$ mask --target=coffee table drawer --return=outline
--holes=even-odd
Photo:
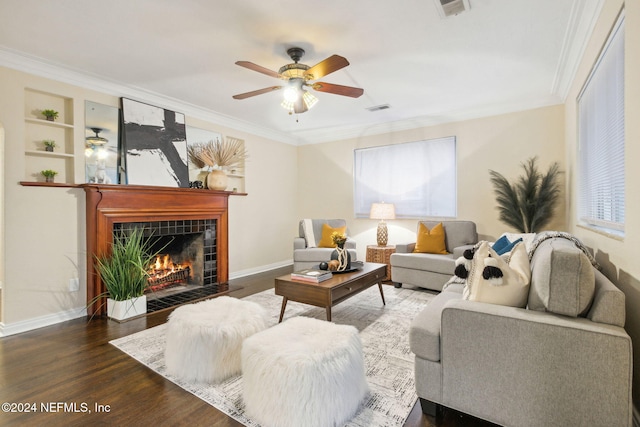
[[[335,301],[352,294],[357,292],[362,289],[368,286],[366,282],[357,282],[355,283],[349,283],[339,287],[332,290],[332,301]]]

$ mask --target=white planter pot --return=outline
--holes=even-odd
[[[144,314],[146,314],[147,308],[146,299],[147,301],[146,295],[143,296],[123,301],[117,301],[110,298],[107,299],[107,316],[116,320],[122,320]]]

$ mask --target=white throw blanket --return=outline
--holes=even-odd
[[[313,229],[312,219],[303,219],[303,229],[305,237],[307,247],[312,248],[316,247],[316,241]]]
[[[601,270],[601,267],[590,252],[578,238],[569,233],[557,231],[545,231],[537,234],[535,236],[528,251],[529,260],[531,261],[533,255],[541,242],[551,238],[563,238],[572,241],[587,257],[596,270]],[[443,286],[443,291],[450,285],[455,283],[465,285],[468,281],[455,275],[453,275],[449,281]],[[479,247],[482,242],[478,242],[474,247],[474,251]]]

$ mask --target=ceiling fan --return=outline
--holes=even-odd
[[[361,96],[365,90],[359,88],[314,81],[349,65],[347,59],[338,55],[333,55],[320,62],[312,67],[298,62],[305,53],[304,49],[297,47],[288,48],[287,53],[294,62],[283,66],[276,72],[248,61],[237,61],[236,64],[257,72],[286,81],[286,86],[273,86],[232,96],[236,99],[243,99],[282,89],[284,89],[284,99],[281,105],[291,113],[304,113],[317,102],[317,98],[305,89],[309,87],[317,91],[331,93],[356,98]]]

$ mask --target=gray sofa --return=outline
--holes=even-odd
[[[331,248],[308,247],[302,219],[299,223],[299,235],[293,239],[294,250],[293,257],[294,264],[293,269],[297,271],[304,269],[317,267],[320,262],[331,260],[331,253],[335,250]],[[311,219],[314,236],[314,240],[316,247],[319,243],[322,236],[322,228],[325,223],[334,228],[347,226],[345,219]],[[348,228],[347,230],[347,240],[344,247],[348,250],[351,257],[351,261],[357,261],[356,241],[348,237]]]
[[[465,250],[473,247],[478,241],[478,237],[475,223],[470,221],[421,221],[430,230],[440,222],[442,222],[445,233],[445,243],[448,254],[413,253],[415,242],[400,244],[396,244],[396,252],[390,256],[391,274],[391,279],[396,287],[401,287],[403,283],[414,285],[433,290],[441,290],[443,286],[451,277],[454,273],[456,259],[460,257]]]
[[[624,329],[625,313],[625,295],[591,264],[583,252],[571,240],[552,238],[541,242],[532,253],[528,309],[463,300],[463,284],[450,284],[414,319],[410,331],[410,347],[415,356],[416,388],[424,413],[437,414],[443,405],[506,426],[630,426],[632,421],[632,342]]]

